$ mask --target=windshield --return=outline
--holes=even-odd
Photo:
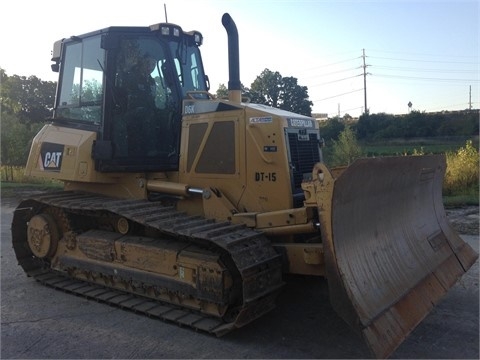
[[[170,41],[169,46],[174,60],[176,75],[178,78],[183,97],[188,97],[188,92],[204,92],[208,91],[206,80],[203,70],[200,53],[196,46],[189,45],[184,41],[177,42],[175,41]],[[198,94],[194,97],[206,96],[206,94]]]

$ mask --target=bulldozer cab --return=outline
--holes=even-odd
[[[55,45],[52,60],[56,62],[51,69],[60,72],[53,122],[73,127],[98,132],[93,149],[96,170],[102,172],[131,171],[170,171],[178,169],[182,101],[185,97],[208,98],[208,80],[204,73],[199,47],[203,41],[200,32],[183,32],[179,26],[168,24],[159,24],[148,27],[113,27],[59,41]]]

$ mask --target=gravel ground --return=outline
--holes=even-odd
[[[276,309],[253,323],[221,338],[208,335],[61,292],[41,285],[26,276],[17,264],[11,247],[10,226],[14,207],[18,201],[14,198],[6,198],[2,200],[1,227],[1,359],[90,359],[127,358],[137,359],[176,358],[367,358],[372,356],[363,342],[333,311],[328,301],[328,289],[324,280],[308,277],[286,277],[286,287],[278,299]],[[468,359],[479,359],[479,260],[470,269],[391,356],[391,358],[416,359],[423,358]],[[479,207],[447,209],[447,215],[453,226],[478,253]]]
[[[446,209],[447,218],[448,218],[452,226],[459,234],[474,235],[479,235],[479,206],[467,206],[458,208]]]

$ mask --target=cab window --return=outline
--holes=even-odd
[[[178,86],[175,82],[173,70],[170,65],[166,44],[151,36],[143,36],[130,37],[126,36],[121,39],[116,57],[114,87],[114,108],[111,126],[111,138],[113,145],[113,158],[129,161],[135,159],[156,159],[157,164],[164,164],[167,168],[171,162],[177,163],[177,157],[180,126],[180,103],[178,95]]]
[[[189,92],[204,92],[208,91],[205,75],[203,71],[200,54],[198,48],[195,46],[188,46],[181,42],[176,42],[172,41],[170,44],[171,51],[174,56],[175,69],[181,88],[183,97],[187,98]],[[207,94],[196,94],[195,97],[200,98],[207,96]]]
[[[61,76],[59,96],[55,113],[55,117],[72,120],[77,120],[99,125],[102,118],[102,109],[104,85],[104,72],[105,52],[100,46],[100,37],[98,36],[74,43],[66,44],[65,48],[63,66],[61,70]]]

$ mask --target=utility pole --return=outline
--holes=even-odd
[[[471,84],[469,87],[469,110],[472,110],[471,93]]]
[[[366,82],[366,76],[367,74],[366,69],[367,67],[366,62],[365,49],[363,49],[363,56],[362,54],[363,62],[363,66],[364,88],[364,112],[366,113],[368,110],[367,105],[367,101]]]

